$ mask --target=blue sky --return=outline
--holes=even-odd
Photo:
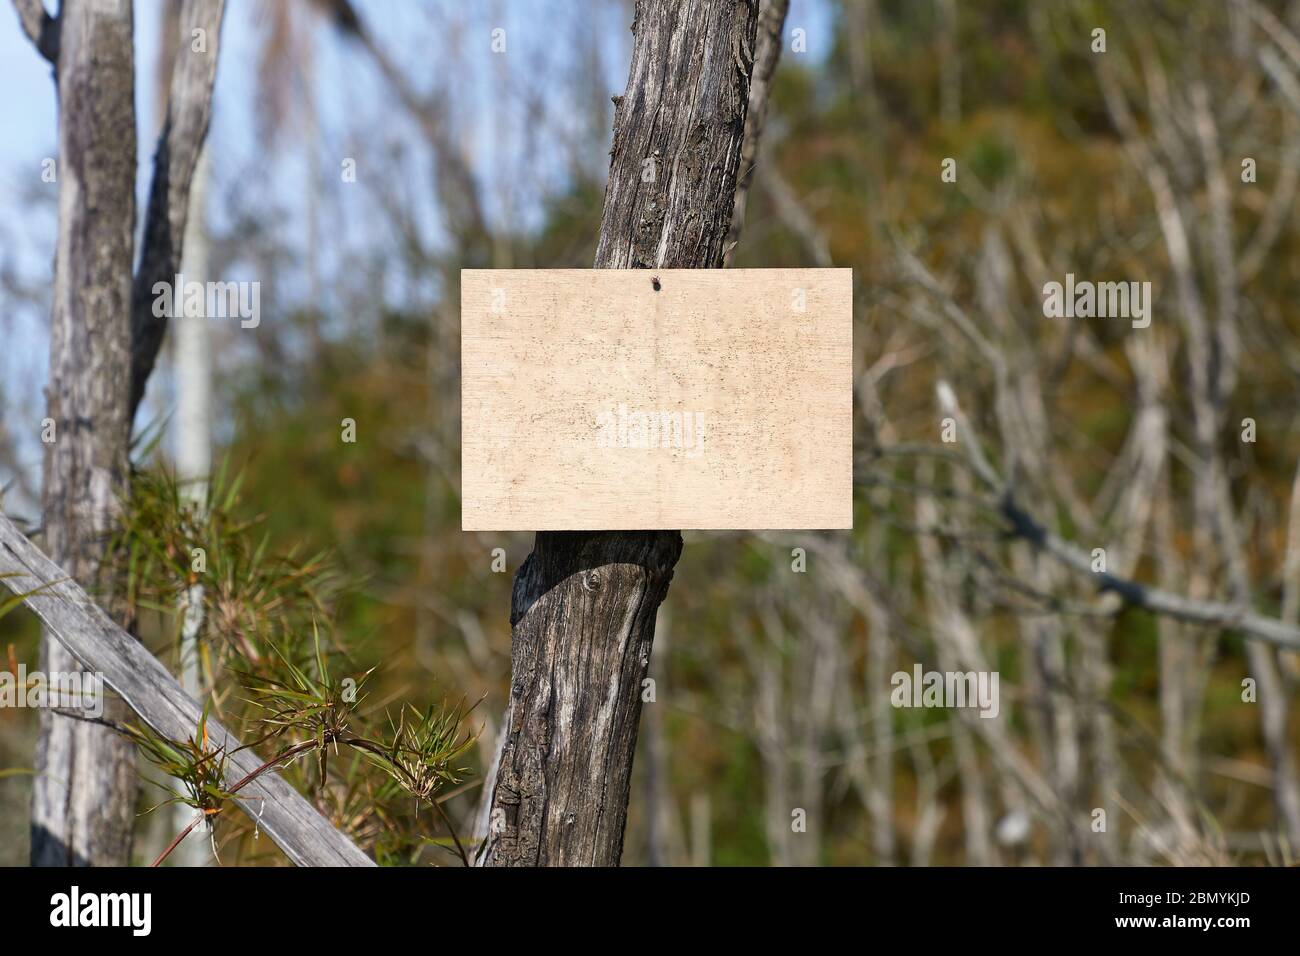
[[[489,215],[501,215],[499,199],[512,195],[516,220],[535,221],[542,195],[530,195],[511,172],[525,163],[543,189],[557,187],[567,166],[528,138],[530,118],[524,95],[503,112],[500,108],[502,83],[518,92],[536,79],[510,68],[541,63],[572,72],[583,31],[599,38],[603,83],[610,95],[623,91],[630,48],[630,7],[583,0],[485,0],[470,5],[452,0],[355,0],[363,20],[422,92],[437,87],[452,103],[463,146],[482,176]],[[226,196],[252,197],[276,212],[266,217],[287,247],[305,247],[306,209],[314,189],[311,168],[327,172],[355,150],[358,139],[390,141],[415,163],[428,168],[427,150],[366,55],[322,22],[314,31],[314,100],[320,125],[314,153],[293,123],[269,147],[258,135],[260,36],[271,4],[306,0],[228,0],[209,143],[213,158],[213,200],[208,203],[209,220],[218,231],[228,223]],[[40,182],[41,161],[57,154],[56,102],[50,67],[31,47],[8,0],[0,0],[0,143],[0,263],[13,267],[28,286],[43,294],[52,276],[57,184]],[[47,355],[48,303],[44,294],[35,306],[1,301],[0,397],[5,428],[18,439],[29,479],[39,486],[40,446],[34,439],[43,413]],[[367,204],[365,190],[332,194],[322,212],[317,274],[334,277],[345,273],[352,257],[384,240],[384,223]],[[137,0],[135,7],[138,138],[138,218],[144,209],[154,146],[154,72],[161,15],[160,0]],[[831,18],[828,0],[794,0],[787,27],[807,30],[809,59],[820,59],[830,42]],[[436,243],[440,227],[429,175],[403,175],[406,207],[414,210],[425,239]],[[551,142],[565,140],[565,122],[589,122],[591,99],[573,103],[573,88],[547,88]],[[307,269],[299,266],[274,277],[281,307],[308,297]],[[521,57],[492,58],[490,29],[504,24],[511,51],[522,50]],[[415,288],[408,282],[378,295],[432,297],[437,290]],[[158,395],[157,415],[167,413],[168,392],[165,369]],[[387,175],[385,170],[360,170],[358,175]]]

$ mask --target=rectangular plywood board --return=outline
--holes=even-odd
[[[852,528],[852,272],[848,269],[729,270],[462,270],[462,526],[464,530],[845,529]]]

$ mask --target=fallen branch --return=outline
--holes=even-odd
[[[25,537],[4,514],[0,513],[0,580],[16,594],[29,592],[23,600],[53,635],[87,669],[98,674],[154,732],[168,739],[185,739],[200,721],[202,710],[154,656],[106,615],[70,577]],[[265,773],[243,788],[249,799],[237,803],[297,866],[372,866],[374,862],[323,817],[278,774]],[[228,754],[228,779],[235,783],[258,773],[263,761],[211,718],[206,722],[210,742]]]

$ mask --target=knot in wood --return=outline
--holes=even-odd
[[[583,573],[582,578],[582,586],[585,590],[595,593],[600,591],[603,584],[601,573],[597,570],[591,570]]]

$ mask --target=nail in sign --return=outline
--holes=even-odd
[[[720,270],[462,270],[462,526],[464,530],[845,529],[852,528],[852,272],[848,269]]]

